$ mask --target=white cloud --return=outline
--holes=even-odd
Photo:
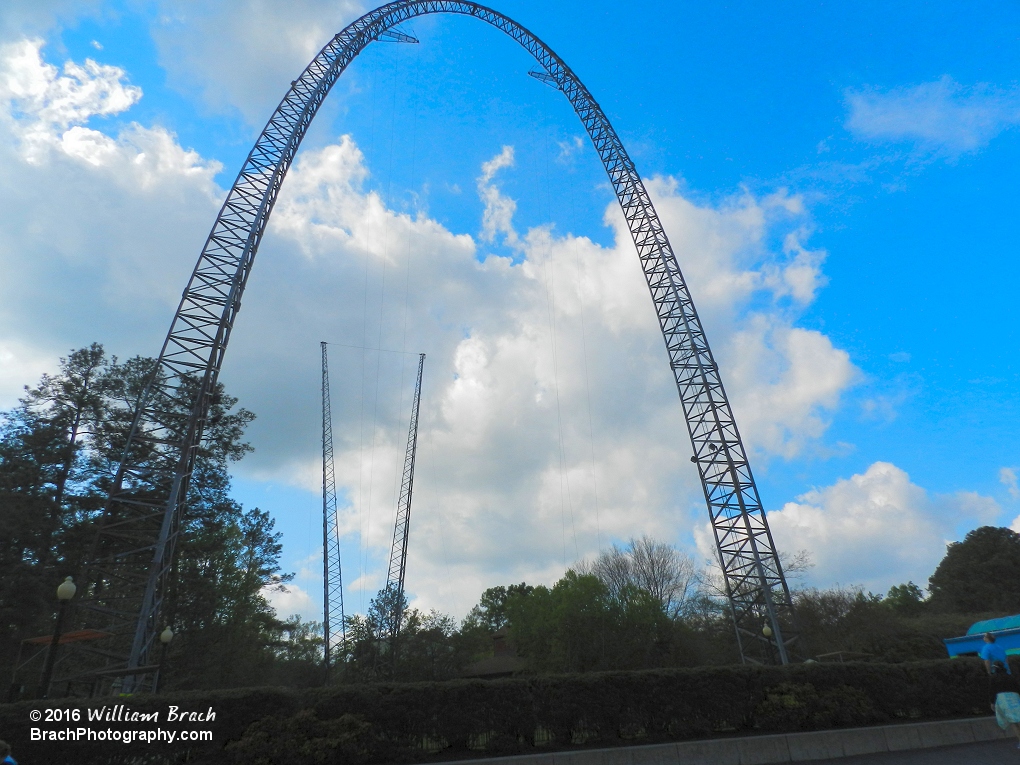
[[[44,162],[57,152],[96,168],[105,168],[110,176],[127,185],[149,187],[174,176],[183,176],[200,184],[210,197],[219,196],[212,179],[221,165],[203,161],[196,152],[182,149],[171,134],[161,128],[146,128],[133,122],[116,137],[87,127],[90,118],[114,115],[126,111],[142,97],[142,89],[123,83],[126,73],[121,68],[100,64],[88,58],[83,65],[67,60],[62,72],[42,59],[43,40],[35,39],[0,46],[0,117],[11,136],[20,142],[20,155],[32,165]]]
[[[610,247],[541,226],[518,234],[513,225],[514,203],[495,185],[496,173],[513,167],[510,146],[483,167],[478,182],[494,240],[500,233],[517,248],[515,260],[485,253],[471,235],[454,233],[426,215],[394,212],[366,187],[370,173],[355,142],[347,139],[300,155],[284,186],[249,284],[221,379],[259,417],[250,432],[257,451],[239,467],[250,476],[280,478],[318,492],[318,340],[427,353],[408,585],[417,605],[464,613],[485,586],[512,581],[552,582],[569,563],[609,540],[643,533],[674,540],[704,512],[684,426],[647,289],[619,210],[609,206],[605,220],[616,236]],[[7,171],[0,179],[0,268],[13,276],[0,283],[0,343],[28,365],[99,338],[121,354],[155,352],[223,194],[213,180],[217,166],[183,147],[165,130],[130,123],[114,136],[89,126],[90,117],[125,108],[137,97],[121,71],[99,64],[59,70],[43,62],[34,43],[13,48],[0,65],[37,89],[7,87],[0,111],[0,157]],[[800,199],[783,193],[758,198],[745,191],[716,206],[694,203],[668,178],[648,184],[698,303],[745,437],[760,457],[788,457],[819,446],[830,414],[857,374],[847,355],[822,334],[795,325],[823,283],[824,251],[807,247],[808,222]],[[341,510],[341,528],[362,542],[358,565],[344,574],[353,585],[378,586],[377,563],[389,546],[396,489],[406,434],[413,356],[338,348],[332,349],[337,479],[349,504]]]
[[[947,75],[935,81],[883,91],[872,88],[846,92],[848,114],[845,125],[856,137],[870,141],[915,143],[923,150],[955,155],[980,149],[1003,131],[1020,123],[1020,89],[998,89],[985,85],[963,86]]]
[[[44,33],[59,23],[70,25],[77,19],[95,14],[100,6],[99,0],[33,0],[29,2],[16,0],[7,0],[0,4],[0,40]]]
[[[993,498],[984,496],[976,492],[960,490],[950,495],[941,496],[936,498],[937,511],[941,517],[949,517],[966,518],[980,525],[986,525],[995,521],[1002,511],[999,505]]]
[[[258,451],[240,466],[249,476],[282,478],[318,493],[318,340],[428,352],[408,579],[414,606],[464,613],[485,586],[513,581],[552,582],[572,560],[611,540],[646,533],[676,542],[705,515],[681,412],[648,295],[622,216],[614,203],[604,217],[616,237],[606,247],[548,226],[516,231],[516,202],[499,189],[497,173],[513,171],[513,148],[508,146],[483,166],[474,182],[485,207],[478,236],[452,231],[424,214],[397,213],[367,188],[371,171],[353,139],[343,137],[334,145],[301,154],[285,185],[246,293],[222,379],[259,417],[250,433]],[[94,60],[48,64],[35,36],[0,47],[0,368],[0,407],[71,348],[99,339],[122,355],[155,352],[221,199],[216,163],[181,145],[171,131],[128,121],[142,93],[122,69]],[[811,226],[801,198],[782,191],[762,197],[744,190],[713,204],[697,201],[670,177],[647,182],[700,310],[743,433],[757,461],[824,452],[829,419],[860,372],[824,333],[797,325],[824,285],[825,251],[810,244]],[[865,473],[808,493],[770,515],[781,548],[813,550],[817,583],[856,582],[879,589],[910,578],[921,582],[938,560],[957,516],[985,523],[1000,511],[993,500],[971,492],[933,497],[892,464],[875,463]],[[309,58],[362,8],[354,2],[244,0],[240,3],[168,3],[154,33],[172,84],[198,88],[213,109],[235,109],[259,124]],[[340,527],[362,547],[345,572],[349,592],[381,586],[406,431],[413,358],[336,348],[333,358],[338,480],[344,497]],[[948,154],[974,150],[1017,121],[1014,92],[965,87],[946,79],[915,88],[848,93],[848,129],[868,140],[910,141]],[[310,558],[297,563],[299,582],[269,596],[281,614],[316,619],[317,564]],[[44,27],[89,5],[43,1],[19,11],[0,6],[0,30]],[[487,253],[485,245],[498,241],[514,248],[515,260]],[[126,117],[123,127],[98,129],[99,117]],[[571,161],[580,140],[563,143],[559,160]],[[999,477],[1014,497],[1016,475],[1007,467]]]
[[[357,144],[346,136],[334,145],[301,154],[284,187],[245,299],[245,317],[236,326],[223,380],[260,414],[251,432],[257,449],[243,469],[318,490],[317,397],[308,382],[316,378],[317,340],[324,337],[351,344],[427,352],[408,580],[415,604],[464,613],[483,588],[503,581],[553,581],[575,558],[591,554],[603,542],[644,532],[671,540],[703,512],[697,478],[689,462],[681,410],[633,245],[616,207],[607,208],[606,220],[616,233],[613,246],[601,247],[585,237],[558,236],[547,226],[516,234],[509,204],[492,232],[515,235],[520,261],[479,252],[477,242],[422,215],[397,214],[365,188],[369,174]],[[744,431],[759,455],[794,455],[824,437],[828,413],[857,374],[848,357],[820,333],[795,327],[795,319],[823,282],[823,252],[806,248],[805,214],[799,199],[781,193],[760,200],[745,192],[719,207],[699,206],[679,194],[675,182],[660,178],[649,186],[691,282]],[[380,584],[376,567],[390,545],[398,475],[403,456],[414,357],[331,348],[338,484],[351,503],[340,514],[341,529],[362,544],[359,560],[346,568],[352,591]],[[509,146],[482,167],[477,183],[483,201],[499,194],[495,175],[513,166]]]
[[[303,621],[322,621],[323,617],[319,606],[314,601],[309,593],[299,586],[291,583],[283,587],[268,587],[263,589],[262,593],[279,618],[285,619],[296,614],[300,616]]]
[[[250,123],[261,125],[278,102],[281,94],[312,58],[335,34],[367,9],[362,3],[351,0],[292,0],[282,3],[271,0],[242,0],[238,2],[208,2],[204,0],[164,1],[160,3],[161,13],[151,32],[158,46],[160,64],[167,72],[170,83],[184,91],[201,93],[208,105],[218,110],[238,110]]]
[[[898,417],[899,409],[910,397],[910,390],[902,389],[889,393],[878,393],[861,401],[861,412],[864,419],[888,423],[892,422]]]
[[[480,197],[485,204],[482,221],[481,240],[492,243],[498,233],[503,234],[505,245],[516,248],[519,244],[518,236],[511,222],[516,211],[516,201],[502,194],[500,190],[492,181],[498,170],[514,166],[514,150],[512,146],[503,146],[501,152],[490,160],[482,164],[482,173],[477,179],[477,188]]]
[[[999,473],[999,480],[1002,485],[1006,487],[1011,498],[1016,499],[1020,499],[1020,487],[1018,487],[1018,478],[1015,468],[1007,467],[1001,467]]]
[[[859,373],[846,352],[836,348],[823,333],[794,326],[798,315],[827,281],[821,270],[826,252],[806,249],[801,242],[807,237],[802,200],[781,192],[759,199],[745,192],[716,207],[698,205],[680,194],[675,181],[654,178],[648,185],[702,317],[744,438],[759,456],[778,455],[791,458],[824,434],[828,424],[827,414],[837,408],[841,394],[858,380]],[[768,249],[768,237],[775,229],[793,223],[795,228],[784,236],[782,253]],[[762,296],[768,299],[767,308],[758,307]]]
[[[42,359],[65,355],[69,348],[101,339],[121,353],[152,352],[164,330],[222,194],[213,179],[219,166],[180,146],[170,132],[130,122],[115,136],[89,127],[91,118],[124,112],[142,95],[138,89],[126,84],[123,70],[94,62],[67,62],[60,70],[42,60],[40,40],[23,40],[0,47],[0,210],[0,344],[10,355],[4,370],[36,368]],[[15,389],[0,387],[0,399],[10,400],[37,375],[22,378]],[[0,373],[2,384],[15,375]]]
[[[803,305],[809,304],[815,299],[817,291],[828,283],[828,279],[820,271],[826,252],[808,250],[801,244],[801,237],[808,235],[806,230],[788,233],[784,241],[784,252],[788,257],[792,256],[781,268],[775,267],[767,274],[773,292],[776,297],[790,296],[796,303]]]
[[[846,352],[834,347],[828,337],[816,330],[806,330],[766,315],[758,314],[733,335],[725,356],[734,404],[742,433],[758,451],[792,457],[801,452],[807,444],[823,436],[828,426],[826,415],[837,407],[840,396],[857,377],[857,371]]]
[[[574,135],[568,141],[557,141],[560,150],[556,160],[563,164],[568,164],[572,162],[575,157],[577,157],[585,145],[584,140],[579,136]]]
[[[52,372],[57,360],[56,357],[40,352],[35,348],[16,339],[0,339],[0,410],[5,410],[14,406],[25,385],[39,379],[44,372]]]
[[[76,133],[71,142],[79,147],[88,142],[102,143],[102,135],[88,130],[94,137],[86,137],[81,126],[94,116],[108,116],[125,111],[141,98],[141,89],[121,82],[125,75],[124,70],[88,59],[81,65],[67,60],[61,75],[58,69],[42,60],[41,49],[44,43],[41,39],[25,40],[0,46],[0,102],[9,124],[22,140],[24,153],[30,161],[38,161],[41,153],[74,126]]]
[[[824,587],[836,583],[860,585],[877,592],[885,592],[890,586],[910,580],[923,585],[945,553],[945,548],[961,519],[980,525],[993,522],[1002,510],[993,499],[971,492],[934,496],[912,482],[905,471],[887,462],[875,462],[863,473],[839,480],[833,485],[808,492],[767,515],[777,546],[786,551],[809,550],[815,565],[809,576],[813,583]],[[703,528],[699,535],[699,546],[704,547],[708,532]]]

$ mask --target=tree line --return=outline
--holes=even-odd
[[[425,614],[396,603],[405,621],[395,648],[386,641],[386,628],[394,608],[393,592],[380,591],[367,615],[349,620],[349,641],[341,665],[348,681],[392,678],[407,680],[447,679],[470,673],[479,660],[497,651],[493,636],[503,636],[518,658],[517,671],[561,673],[722,665],[740,661],[720,571],[713,565],[699,566],[692,557],[671,545],[642,536],[574,565],[551,587],[523,583],[487,588],[459,627],[453,619],[436,612]],[[900,662],[948,657],[942,639],[963,635],[975,621],[1020,613],[1020,535],[1008,528],[985,526],[969,532],[963,541],[952,543],[927,583],[927,592],[912,581],[897,585],[880,595],[858,587],[813,588],[801,584],[812,562],[806,552],[781,557],[791,585],[799,636],[793,650],[799,660]]]
[[[728,664],[739,659],[719,572],[666,543],[642,537],[574,565],[551,587],[523,583],[487,588],[464,620],[411,608],[393,589],[380,591],[365,614],[347,618],[348,640],[337,657],[333,682],[446,679],[465,675],[496,650],[493,634],[502,636],[523,672],[580,672]],[[95,343],[61,358],[58,371],[27,388],[16,406],[0,415],[0,671],[12,671],[25,639],[51,633],[56,613],[55,586],[66,576],[77,576],[114,476],[140,396],[155,369],[155,360],[139,356],[121,362]],[[324,682],[321,624],[276,614],[265,597],[271,589],[285,587],[293,576],[281,570],[281,539],[268,512],[244,508],[231,497],[229,466],[252,450],[243,433],[254,417],[220,386],[216,389],[177,544],[177,574],[166,607],[175,635],[165,661],[165,689],[227,688],[267,684],[310,686]],[[889,661],[945,657],[941,639],[959,635],[976,619],[1020,612],[1020,536],[1007,528],[981,527],[950,547],[924,589],[910,581],[877,595],[854,587],[815,589],[798,584],[811,561],[805,553],[783,558],[793,589],[800,636],[796,652],[803,658],[848,658]],[[18,678],[31,695],[39,665],[27,665]],[[397,640],[389,639],[395,613],[401,621]]]
[[[12,678],[15,661],[31,657],[33,650],[23,650],[22,640],[52,633],[57,604],[54,588],[66,576],[78,577],[118,466],[139,399],[156,367],[153,358],[137,357],[122,361],[108,355],[100,344],[94,344],[61,358],[56,374],[45,374],[36,386],[26,388],[17,405],[0,416],[0,664]],[[297,676],[314,668],[315,630],[295,619],[280,620],[265,599],[266,588],[281,587],[291,578],[280,567],[281,540],[268,513],[257,508],[245,509],[230,496],[229,465],[252,450],[244,440],[244,429],[255,417],[219,386],[214,392],[208,424],[189,489],[187,512],[179,530],[177,573],[166,604],[175,634],[164,673],[182,688],[243,686]],[[39,662],[25,666],[14,680],[32,694],[40,672]]]

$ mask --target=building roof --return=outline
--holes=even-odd
[[[976,622],[967,631],[967,635],[983,634],[989,632],[994,632],[1002,630],[1020,628],[1020,614]]]
[[[474,663],[464,670],[462,677],[496,677],[509,676],[517,672],[527,669],[527,664],[526,660],[516,656],[508,655],[500,655],[485,658]]]

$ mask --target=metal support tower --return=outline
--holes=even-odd
[[[256,254],[283,181],[310,124],[333,85],[357,55],[375,40],[414,41],[414,37],[390,31],[403,22],[421,15],[444,13],[472,16],[507,34],[536,58],[542,79],[564,94],[587,131],[609,177],[627,222],[653,301],[686,418],[689,435],[712,522],[742,658],[746,661],[788,661],[793,615],[790,594],[720,375],[676,258],[638,172],[601,107],[568,66],[534,34],[495,10],[464,0],[396,0],[367,13],[336,35],[295,79],[259,137],[224,202],[186,288],[159,357],[157,372],[143,396],[104,512],[86,576],[83,603],[91,625],[116,634],[105,655],[111,658],[104,677],[124,676],[124,691],[151,687],[154,670],[152,654],[188,484],[226,348]],[[771,638],[763,637],[763,626],[770,626]]]
[[[419,355],[419,363],[412,405],[411,416],[399,497],[398,502],[386,587],[388,591],[395,591],[394,606],[389,627],[391,645],[399,635],[401,623],[401,606],[403,599],[413,484],[421,390],[425,353]]]
[[[322,462],[323,484],[323,584],[324,606],[324,663],[327,681],[338,649],[345,647],[347,639],[344,607],[341,556],[337,518],[337,506],[332,431],[331,404],[328,371],[327,344],[324,340],[321,344],[322,378]]]

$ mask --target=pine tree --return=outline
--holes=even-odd
[[[44,375],[37,386],[27,390],[14,409],[4,414],[0,432],[0,656],[13,662],[20,638],[47,631],[55,609],[53,590],[64,576],[76,574],[75,557],[66,555],[74,546],[76,520],[98,507],[98,497],[90,488],[90,472],[86,455],[104,411],[104,376],[109,365],[101,344],[73,351],[60,361],[57,375]]]
[[[11,667],[21,640],[51,631],[56,604],[52,591],[64,576],[77,575],[92,548],[96,523],[114,479],[140,400],[158,366],[152,358],[135,357],[123,362],[107,358],[101,345],[94,344],[61,358],[59,373],[45,376],[0,421],[0,666]],[[283,650],[293,665],[296,646],[307,655],[308,636],[295,637],[288,623],[279,620],[263,594],[270,588],[283,586],[291,577],[280,570],[281,538],[269,514],[258,509],[246,510],[230,496],[230,465],[252,450],[243,433],[254,417],[219,385],[214,389],[208,420],[193,473],[176,552],[175,571],[162,618],[175,632],[162,687],[219,687],[262,683],[272,676],[274,663]],[[170,458],[153,449],[142,457],[153,462]],[[177,416],[186,419],[189,405],[184,395]],[[31,688],[34,678],[22,678]]]

